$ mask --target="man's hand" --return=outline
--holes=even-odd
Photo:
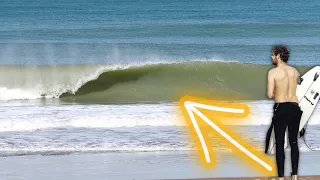
[[[297,82],[299,86],[302,82],[303,80],[303,79],[298,71],[296,69],[296,76],[298,77],[298,81]]]
[[[274,83],[275,85],[274,81],[273,70],[272,68],[268,73],[268,90],[267,95],[269,99],[270,97],[270,99],[274,97]]]

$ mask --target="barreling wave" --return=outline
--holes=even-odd
[[[271,66],[269,65],[247,64],[233,61],[229,62],[223,61],[184,61],[186,62],[162,63],[127,64],[111,65],[60,65],[53,68],[45,67],[29,68],[28,72],[33,73],[20,74],[19,78],[25,78],[18,82],[12,83],[10,79],[1,79],[0,87],[9,82],[10,87],[5,86],[0,89],[2,93],[0,100],[25,99],[50,98],[54,97],[58,98],[63,102],[116,104],[120,103],[159,102],[167,102],[178,101],[184,95],[194,95],[207,98],[226,99],[262,100],[266,99],[266,75]],[[312,67],[297,67],[302,74]],[[26,68],[19,67],[21,72],[27,72]],[[5,69],[3,74],[10,77],[10,73],[6,75],[7,69]],[[12,71],[18,69],[15,66]]]
[[[209,98],[221,99],[250,100],[263,100],[267,99],[266,94],[267,73],[270,68],[270,65],[245,64],[237,62],[198,62],[190,62],[163,64],[148,65],[139,67],[134,67],[126,69],[114,70],[104,72],[96,79],[86,83],[74,93],[70,92],[63,93],[60,97],[63,101],[72,101],[86,103],[126,103],[149,102],[178,101],[184,95],[194,95]],[[299,71],[306,72],[310,67],[298,67]]]

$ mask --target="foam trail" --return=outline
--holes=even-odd
[[[179,118],[176,106],[168,104],[149,104],[144,105],[92,105],[88,106],[84,105],[45,106],[0,106],[0,111],[2,115],[0,118],[0,132],[17,131],[31,131],[50,128],[108,128],[131,127],[150,126],[154,127],[171,126],[181,126],[182,123]],[[148,111],[145,109],[151,109]]]
[[[60,128],[101,128],[105,129],[126,127],[127,128],[143,127],[147,126],[152,127],[164,127],[168,126],[173,127],[186,126],[182,115],[176,103],[164,103],[160,104],[145,104],[111,105],[74,105],[52,106],[0,106],[0,110],[1,114],[0,119],[0,132],[17,131],[32,131],[41,129]],[[272,116],[272,103],[268,101],[253,101],[252,103],[248,102],[244,102],[250,106],[250,113],[248,117],[242,121],[235,121],[230,125],[259,126],[263,125],[267,126],[270,124]],[[319,118],[320,116],[320,109],[317,107],[314,114],[311,118],[309,124],[310,126],[320,124]]]
[[[116,152],[163,151],[186,151],[195,150],[192,141],[189,141],[190,133],[182,122],[181,115],[178,111],[178,103],[165,103],[161,104],[138,104],[116,105],[74,105],[52,106],[0,106],[0,131],[2,140],[0,143],[0,156],[10,156],[33,155],[39,154],[44,155],[61,155],[73,153],[93,153]],[[263,150],[263,143],[268,126],[264,125],[263,121],[267,122],[271,115],[272,103],[268,101],[245,101],[252,109],[253,116],[258,115],[255,113],[263,113],[264,121],[258,118],[250,121],[245,125],[230,127],[246,141],[250,143],[259,150]],[[320,141],[311,134],[316,133],[317,126],[310,125],[307,138],[312,144],[312,148],[317,148]],[[215,150],[223,152],[231,152],[224,145],[217,140],[213,138]],[[303,151],[311,151],[303,145],[299,148]],[[319,119],[317,113],[315,117]],[[261,109],[257,112],[255,109]]]

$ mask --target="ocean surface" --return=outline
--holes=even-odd
[[[239,2],[229,0],[219,1],[159,0],[87,1],[12,0],[0,2],[0,156],[49,155],[63,155],[77,153],[180,151],[194,150],[193,142],[188,141],[189,133],[181,122],[181,116],[177,102],[184,94],[216,100],[238,100],[246,103],[251,107],[247,125],[239,125],[235,130],[259,149],[263,150],[265,134],[271,120],[273,102],[266,97],[266,75],[271,66],[271,46],[277,44],[287,44],[291,52],[288,63],[298,68],[301,74],[320,63],[320,2],[316,0],[288,2],[267,0],[263,1],[246,0]],[[320,141],[320,111],[318,106],[309,122],[306,138],[307,146],[301,142],[301,150],[308,151],[319,149]],[[222,151],[229,151],[223,144],[217,143],[213,145]]]

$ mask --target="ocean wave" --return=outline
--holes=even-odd
[[[193,61],[188,62],[169,64],[160,64],[129,68],[104,72],[95,79],[86,83],[75,92],[69,92],[63,93],[60,97],[61,100],[67,102],[94,103],[130,103],[143,102],[178,101],[184,95],[200,96],[206,98],[214,98],[218,100],[266,100],[266,76],[270,66],[268,65],[247,64],[238,62],[208,61]],[[298,67],[301,71],[306,71],[309,67]]]
[[[204,60],[191,60],[193,61],[160,62],[150,62],[126,64],[98,65],[73,65],[25,67],[15,67],[5,68],[1,65],[2,73],[7,77],[14,76],[18,79],[13,83],[10,79],[1,77],[0,81],[1,93],[0,100],[4,101],[22,99],[57,98],[63,102],[116,104],[121,103],[127,103],[176,101],[185,94],[200,96],[208,98],[225,99],[267,100],[266,93],[266,72],[272,67],[268,65],[248,64],[236,61]],[[312,67],[297,67],[302,74]],[[16,73],[20,71],[25,73]]]

